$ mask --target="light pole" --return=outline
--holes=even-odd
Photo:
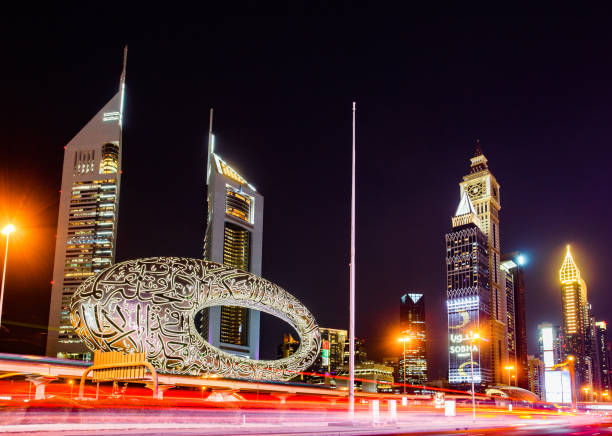
[[[71,401],[73,397],[73,382],[74,384],[73,380],[69,380],[70,390],[70,397]]]
[[[475,403],[475,395],[474,372],[474,367],[473,352],[472,350],[475,342],[481,339],[479,332],[471,333],[470,348],[470,359],[471,377],[472,397],[473,419],[474,423],[476,418],[475,412],[476,408]]]
[[[508,371],[508,385],[510,388],[511,384],[511,371],[515,369],[515,367],[513,366],[507,366],[503,368]]]
[[[403,344],[403,371],[404,375],[403,380],[403,393],[405,396],[406,392],[406,342],[408,342],[412,339],[410,336],[404,335],[405,336],[401,336],[398,340]]]
[[[6,271],[8,251],[9,239],[10,233],[15,230],[15,225],[9,224],[3,228],[2,232],[6,237],[6,241],[4,261],[2,280],[0,291],[0,327],[1,325],[2,314],[3,300],[4,291],[6,276]]]

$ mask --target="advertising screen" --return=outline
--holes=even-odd
[[[569,371],[547,371],[545,373],[545,399],[547,402],[560,403],[572,403],[571,382]]]
[[[472,379],[472,367],[474,374],[474,383],[481,383],[480,357],[479,348],[481,343],[472,343],[472,333],[479,331],[479,300],[478,296],[470,296],[462,298],[452,299],[447,300],[449,336],[449,383],[470,383]],[[473,361],[470,360],[470,350]]]

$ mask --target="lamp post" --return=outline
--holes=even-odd
[[[69,380],[70,390],[70,397],[71,401],[73,397],[73,382],[74,384],[73,380]]]
[[[403,380],[403,393],[405,396],[406,392],[406,342],[409,342],[412,338],[411,336],[405,335],[397,339],[403,344],[403,371],[404,375]]]
[[[503,368],[508,371],[508,386],[511,386],[511,371],[516,368],[513,366],[507,366]]]
[[[475,403],[475,394],[474,373],[474,369],[473,350],[472,352],[473,346],[476,341],[481,339],[479,332],[470,332],[471,337],[470,344],[471,342],[470,349],[470,361],[471,375],[472,397],[473,419],[475,423],[475,412],[476,408]]]
[[[6,225],[2,230],[2,234],[6,235],[6,241],[4,261],[2,280],[0,290],[0,327],[1,325],[2,314],[3,300],[4,291],[6,276],[6,271],[8,251],[9,239],[10,234],[15,230],[15,226],[11,224]]]

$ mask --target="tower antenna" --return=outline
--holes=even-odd
[[[209,182],[211,170],[212,170],[212,161],[214,150],[214,136],[212,132],[213,118],[213,108],[211,108],[209,118],[209,125],[208,148],[208,153],[207,176],[207,183]]]

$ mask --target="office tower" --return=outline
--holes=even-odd
[[[473,369],[475,383],[492,383],[490,341],[473,342],[473,333],[478,332],[482,338],[490,338],[490,292],[488,243],[486,235],[480,230],[480,220],[468,194],[464,191],[452,222],[453,231],[445,235],[446,247],[448,335],[449,333],[449,384],[470,384]]]
[[[69,311],[70,300],[74,292],[84,280],[114,263],[115,258],[122,157],[122,133],[127,47],[124,51],[124,61],[118,91],[86,125],[72,139],[64,148],[64,154],[50,305],[49,314],[49,326],[46,349],[47,356],[87,360],[91,360],[92,352],[86,348],[72,328]]]
[[[526,330],[525,297],[524,272],[523,266],[525,257],[517,252],[502,255],[500,267],[503,272],[505,284],[507,311],[508,353],[509,363],[516,368],[517,379],[517,385],[522,388],[528,389],[527,370],[527,337]]]
[[[382,357],[382,364],[389,367],[393,368],[393,374],[395,384],[400,382],[399,372],[400,360],[401,359],[396,356],[390,356],[386,357]]]
[[[424,297],[422,293],[408,293],[400,297],[400,327],[403,335],[411,338],[403,344],[400,357],[399,378],[402,383],[415,384],[424,384],[427,380],[426,330],[425,319],[425,310]]]
[[[367,361],[367,352],[365,346],[365,339],[355,338],[354,342],[355,344],[355,364],[359,363],[363,363]],[[343,365],[348,367],[349,353],[349,343],[348,338],[345,341],[343,352]]]
[[[320,327],[319,330],[321,334],[321,341],[322,345],[316,360],[308,370],[308,372],[326,374],[324,373],[336,374],[339,367],[343,365],[344,359],[344,350],[347,339],[347,331],[345,330]]]
[[[587,298],[587,284],[581,276],[580,272],[573,259],[568,244],[566,255],[560,271],[560,278],[562,298],[562,306],[564,337],[564,357],[571,355],[575,356],[575,374],[576,386],[592,385],[592,358],[589,353],[590,349],[589,340],[590,309]]]
[[[288,357],[295,353],[299,346],[300,342],[294,339],[291,334],[283,334],[283,341],[277,348],[277,358],[279,359]]]
[[[610,385],[612,381],[610,371],[611,367],[610,354],[610,344],[607,331],[607,323],[604,321],[595,322],[596,330],[596,340],[598,351],[600,375],[601,390],[602,392],[603,400],[607,401],[610,399],[608,395],[612,394]]]
[[[500,239],[499,212],[501,208],[500,199],[500,186],[487,166],[487,160],[482,151],[479,140],[477,141],[474,154],[471,160],[471,166],[469,174],[465,175],[460,183],[460,194],[466,192],[469,196],[480,222],[479,227],[487,238],[489,262],[490,324],[488,340],[490,345],[490,356],[493,381],[498,384],[503,382],[503,368],[507,363],[508,359],[507,344],[507,321],[505,292],[502,286],[502,275],[500,271]]]
[[[527,360],[528,364],[527,371],[528,385],[527,389],[537,395],[540,400],[545,400],[545,367],[544,363],[539,359],[535,357],[530,355]]]
[[[209,135],[207,177],[208,197],[208,206],[207,225],[204,244],[204,259],[216,262],[239,269],[261,275],[264,197],[235,170],[226,163],[214,150],[214,136],[212,132],[212,109],[211,112],[211,129]],[[260,311],[233,306],[215,306],[204,310],[198,315],[197,319],[202,335],[210,344],[227,352],[249,357],[255,359],[259,359],[259,341]]]
[[[545,367],[547,370],[564,361],[565,359],[563,348],[564,340],[563,335],[563,331],[560,326],[549,323],[542,323],[538,325],[539,359],[544,362]]]

